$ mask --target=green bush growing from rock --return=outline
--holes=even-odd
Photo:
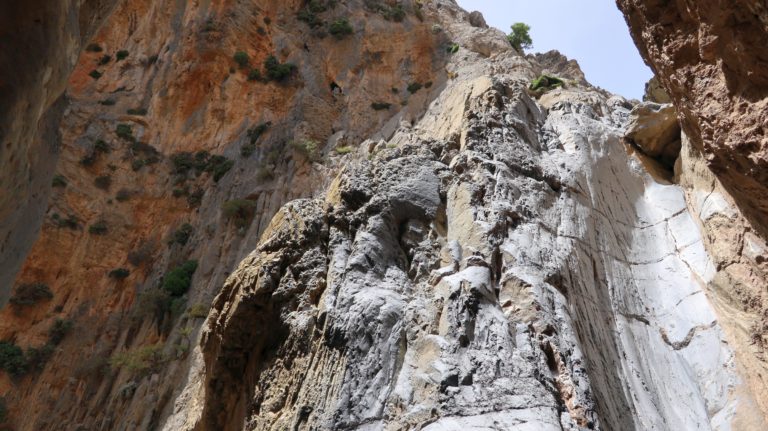
[[[132,115],[143,116],[147,114],[147,109],[143,108],[133,108],[127,110],[127,114]]]
[[[169,245],[175,244],[186,245],[190,237],[194,231],[194,229],[192,225],[188,223],[185,223],[179,227],[179,229],[175,230],[169,242]]]
[[[88,230],[90,234],[95,235],[104,235],[108,232],[108,228],[106,222],[102,220],[95,223],[90,226]]]
[[[162,289],[169,293],[173,297],[179,297],[185,294],[190,287],[192,277],[198,266],[197,261],[189,260],[178,266],[167,273],[163,278],[162,285]]]
[[[97,70],[94,70],[89,73],[89,76],[95,80],[98,80],[102,75],[102,73]]]
[[[130,271],[128,269],[124,268],[118,268],[111,270],[109,273],[109,277],[118,280],[122,280],[126,278],[130,275]]]
[[[53,294],[48,286],[42,283],[26,283],[18,286],[9,300],[9,303],[15,306],[29,306],[41,301],[47,301],[53,298]]]
[[[245,199],[236,199],[225,202],[222,206],[222,211],[224,215],[228,220],[232,220],[236,227],[241,228],[247,227],[250,223],[253,217],[256,206],[256,202]]]
[[[280,63],[278,59],[273,55],[269,55],[264,63],[264,66],[267,79],[272,81],[281,82],[287,80],[296,69],[296,66],[290,63]]]
[[[97,177],[96,177],[94,181],[94,185],[100,189],[104,190],[108,190],[110,188],[111,184],[111,176],[109,175],[102,175]]]
[[[414,82],[410,84],[409,84],[407,88],[408,92],[412,94],[414,94],[420,90],[424,86],[420,83],[418,82]]]
[[[160,343],[152,345],[143,346],[136,349],[124,351],[116,354],[111,357],[108,364],[114,369],[125,368],[131,373],[146,374],[159,368],[167,359],[162,351],[163,345]]]
[[[391,107],[391,103],[379,102],[373,102],[371,105],[372,109],[377,110],[387,110]]]
[[[545,92],[551,90],[555,88],[564,86],[564,81],[559,78],[547,75],[542,75],[532,81],[529,87],[530,90],[538,92]]]
[[[129,52],[126,50],[118,50],[116,54],[116,61],[120,61],[123,60],[129,56]]]
[[[10,375],[16,377],[24,374],[27,369],[27,361],[21,348],[9,341],[0,341],[0,368]]]
[[[307,139],[299,141],[291,141],[291,147],[303,157],[307,160],[311,162],[319,161],[320,157],[319,145],[318,142],[310,139]]]
[[[249,62],[249,57],[247,53],[243,51],[238,51],[233,55],[233,59],[238,66],[238,67],[243,68],[247,66]]]
[[[55,175],[52,180],[52,186],[55,187],[63,188],[67,186],[67,181],[65,177],[61,175]]]
[[[354,29],[346,18],[340,18],[329,25],[329,33],[338,39],[342,39],[346,36],[350,35],[354,33]]]
[[[187,312],[188,316],[192,318],[206,318],[209,312],[209,308],[203,304],[198,303],[191,306]]]
[[[132,129],[130,125],[124,124],[118,124],[115,131],[116,135],[121,138],[128,140],[133,140]]]
[[[61,342],[71,330],[73,326],[73,321],[66,319],[57,318],[49,329],[48,334],[48,343],[52,345],[57,345],[61,343]]]

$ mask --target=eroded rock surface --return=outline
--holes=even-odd
[[[484,60],[484,54],[448,64],[453,78],[417,123],[401,125],[386,145],[377,144],[370,160],[352,160],[319,200],[295,202],[281,210],[255,250],[229,278],[208,319],[188,384],[164,429],[426,429],[430,430],[489,429],[535,430],[624,429],[728,429],[742,423],[763,424],[751,389],[744,383],[704,289],[716,272],[680,186],[656,182],[622,142],[632,104],[586,86],[555,90],[536,102],[525,89],[543,65],[523,63],[508,50]]]
[[[128,0],[119,2],[93,40],[104,52],[83,52],[68,83],[69,105],[49,132],[60,135],[61,156],[55,172],[66,180],[48,199],[43,228],[14,284],[45,283],[51,296],[34,304],[4,308],[0,320],[0,340],[48,355],[21,377],[0,373],[0,388],[9,408],[9,422],[18,429],[313,430],[745,430],[764,429],[765,373],[758,358],[766,324],[755,287],[764,279],[767,248],[716,180],[705,175],[702,158],[674,126],[669,108],[656,106],[642,119],[635,103],[588,85],[577,63],[556,52],[521,57],[502,34],[448,0],[388,2],[353,0],[313,6],[301,1],[192,2]],[[625,136],[639,129],[663,159],[670,138],[683,142],[674,173],[660,180]],[[189,259],[197,262],[188,291],[170,295],[164,286],[176,268]],[[527,86],[542,73],[558,75],[567,85],[533,97]],[[296,66],[285,80],[265,79],[269,56]],[[747,327],[736,325],[733,303],[748,304]],[[331,22],[347,19],[353,33],[329,36]],[[58,320],[73,326],[45,351]],[[661,114],[664,127],[648,127]]]

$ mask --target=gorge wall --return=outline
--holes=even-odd
[[[479,13],[467,13],[451,1],[138,1],[98,3],[108,15],[101,29],[77,43],[85,47],[68,78],[65,100],[37,104],[51,120],[7,120],[16,127],[46,124],[29,142],[60,142],[57,156],[18,146],[52,167],[40,183],[42,226],[31,242],[20,270],[2,264],[15,296],[0,313],[3,364],[15,357],[15,372],[0,372],[0,386],[8,411],[5,425],[20,430],[70,429],[93,430],[444,430],[477,429],[534,430],[764,430],[768,404],[764,368],[766,245],[754,211],[713,162],[713,152],[756,160],[736,148],[726,151],[709,144],[687,88],[672,89],[680,68],[655,68],[682,119],[683,133],[673,121],[659,130],[659,115],[674,115],[675,108],[627,100],[590,85],[576,63],[555,52],[526,56],[514,50],[500,31],[487,27]],[[645,36],[644,25],[655,20],[652,9],[620,1],[633,31]],[[563,87],[531,92],[528,84],[543,73],[563,78]],[[741,130],[758,131],[759,107],[750,105]],[[657,155],[643,146],[643,135],[665,146]],[[710,105],[712,119],[729,107]]]

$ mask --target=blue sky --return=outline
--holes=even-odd
[[[641,58],[630,36],[625,21],[614,0],[458,0],[459,4],[468,11],[478,10],[482,12],[488,24],[509,33],[510,25],[516,22],[524,22],[531,26],[531,35],[534,45],[528,52],[544,52],[555,48],[570,58],[577,60],[590,83],[626,97],[641,99],[645,83],[653,75]]]

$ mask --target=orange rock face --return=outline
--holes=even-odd
[[[54,174],[65,183],[52,188],[40,233],[12,286],[43,282],[54,296],[23,307],[7,306],[0,312],[0,340],[10,340],[25,350],[45,345],[56,319],[72,322],[72,328],[42,368],[12,380],[3,372],[0,391],[7,399],[12,424],[19,430],[66,429],[147,429],[172,406],[168,403],[186,370],[175,361],[183,358],[209,304],[231,270],[255,245],[260,233],[280,206],[291,199],[310,196],[330,181],[340,158],[335,147],[356,147],[388,122],[406,121],[422,112],[430,99],[428,88],[412,94],[405,89],[413,82],[438,86],[443,79],[444,38],[414,14],[412,7],[403,21],[390,21],[374,10],[340,4],[316,14],[324,24],[313,28],[296,16],[305,4],[300,1],[276,2],[263,0],[194,2],[128,0],[119,2],[98,33],[85,45],[98,45],[82,52],[67,86],[68,105],[57,128],[61,141],[60,158]],[[199,264],[189,292],[170,307],[155,309],[144,300],[149,292],[157,292],[165,274],[185,260],[196,260]],[[121,352],[135,352],[159,342],[165,343],[161,365],[140,370],[108,364]],[[224,202],[241,198],[253,203],[245,223],[221,210]],[[269,80],[265,62],[271,56],[295,67],[288,78]],[[328,23],[345,16],[353,27],[354,36],[338,38],[327,34]],[[184,244],[172,241],[177,230],[187,222],[193,231]],[[233,57],[238,50],[248,54],[248,63],[240,67]],[[110,272],[123,267],[130,273],[124,278],[110,276]],[[403,108],[373,110],[374,102]],[[262,134],[251,133],[261,124],[271,124]],[[216,162],[188,167],[202,159]]]

